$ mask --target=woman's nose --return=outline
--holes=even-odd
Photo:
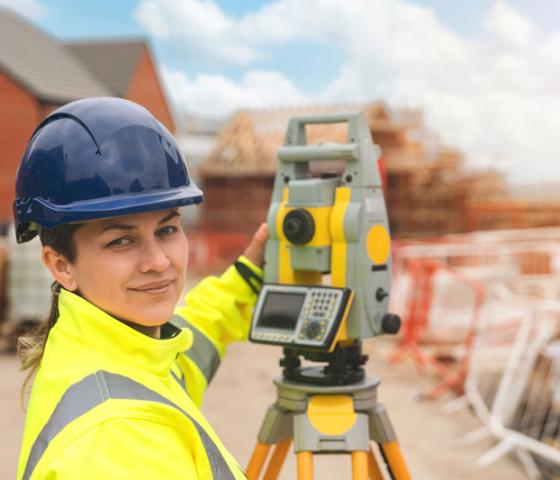
[[[142,256],[140,264],[140,270],[143,272],[154,271],[161,272],[166,271],[170,264],[170,261],[166,253],[160,244],[159,244],[156,239],[147,243],[141,253]]]

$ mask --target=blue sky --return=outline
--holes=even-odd
[[[560,180],[560,24],[560,1],[534,0],[471,0],[464,2],[445,0],[134,0],[75,2],[59,0],[0,0],[0,5],[11,6],[48,33],[60,39],[132,37],[148,37],[165,84],[176,110],[214,116],[228,115],[240,108],[258,108],[311,103],[384,101],[392,108],[422,108],[427,125],[446,143],[464,150],[470,168],[493,167],[506,170],[513,181]]]

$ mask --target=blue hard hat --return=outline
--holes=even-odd
[[[202,202],[202,192],[190,178],[186,163],[173,136],[154,116],[141,106],[125,99],[107,97],[95,97],[72,102],[53,112],[40,123],[30,139],[16,175],[16,199],[14,203],[14,213],[17,241],[21,244],[37,235],[39,226],[52,227],[65,224],[182,206]]]

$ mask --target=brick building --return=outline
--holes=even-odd
[[[35,127],[44,116],[65,103],[82,98],[94,96],[116,96],[129,99],[145,106],[173,133],[175,128],[170,107],[165,97],[148,44],[142,39],[70,43],[61,42],[43,32],[11,12],[0,8],[0,150],[3,156],[0,165],[0,220],[11,217],[14,194],[14,181],[16,169],[27,142]]]

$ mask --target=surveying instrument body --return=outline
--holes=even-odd
[[[401,325],[398,316],[387,313],[391,270],[390,238],[387,216],[377,164],[380,153],[378,146],[373,144],[368,124],[363,114],[349,114],[292,118],[289,122],[284,144],[278,151],[279,165],[275,180],[268,220],[270,235],[265,252],[264,282],[254,311],[250,337],[253,342],[283,346],[282,375],[274,380],[277,390],[277,401],[269,408],[258,436],[258,442],[247,469],[248,480],[259,479],[271,448],[275,446],[263,478],[272,480],[278,477],[292,441],[297,457],[298,480],[311,480],[313,476],[313,454],[351,454],[352,478],[356,480],[411,479],[385,408],[376,402],[379,379],[365,376],[363,366],[367,360],[361,349],[361,339],[388,333],[397,333]],[[347,123],[347,144],[326,143],[307,144],[305,126]],[[327,170],[316,176],[312,175],[312,165],[319,163],[339,166],[337,171]],[[313,362],[321,362],[322,366],[302,366],[301,358]],[[372,441],[380,448],[375,450]]]

